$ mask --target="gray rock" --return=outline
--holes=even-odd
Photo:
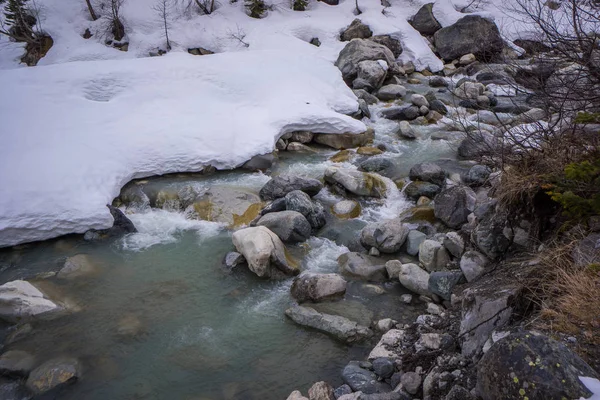
[[[402,387],[410,394],[415,395],[418,391],[421,385],[421,377],[418,373],[414,372],[407,372],[402,375],[401,380]]]
[[[474,210],[476,197],[475,193],[470,188],[462,186],[455,186],[442,190],[435,198],[435,204],[434,209],[436,218],[440,219],[445,224],[450,227],[457,229],[467,222],[467,216]]]
[[[441,24],[437,21],[433,14],[433,9],[434,3],[429,3],[422,6],[419,10],[412,18],[409,22],[418,32],[425,36],[430,36],[434,34],[442,28]]]
[[[429,78],[429,86],[438,88],[447,87],[449,86],[449,82],[445,79],[443,77],[439,76],[436,75]]]
[[[376,97],[383,101],[387,101],[399,99],[403,98],[406,95],[407,91],[405,87],[398,84],[389,84],[380,88],[377,93]]]
[[[479,96],[483,95],[485,89],[485,85],[477,82],[465,81],[454,89],[453,94],[461,99],[472,100],[476,101]],[[473,108],[477,109],[478,107],[475,105],[468,108]]]
[[[423,196],[432,199],[441,191],[441,187],[435,184],[428,182],[417,181],[413,181],[406,186],[404,190],[406,196],[413,200],[417,200]]]
[[[337,400],[338,399],[342,396],[352,394],[352,389],[349,385],[345,384],[342,385],[334,390],[334,394]]]
[[[393,161],[387,158],[377,157],[371,157],[359,164],[359,170],[366,172],[380,172],[393,167],[394,165]]]
[[[334,167],[329,167],[325,170],[324,177],[325,181],[331,183],[338,184],[351,193],[362,196],[377,197],[385,197],[388,189],[386,184],[382,177],[374,173],[369,173]]]
[[[300,391],[296,390],[295,390],[288,396],[286,400],[309,400],[308,398],[304,397]]]
[[[471,240],[477,247],[481,251],[488,257],[493,260],[503,255],[510,245],[510,241],[504,234],[504,230],[506,222],[506,216],[489,213],[483,217],[479,223],[471,233]]]
[[[342,380],[351,387],[353,391],[357,392],[359,391],[366,394],[383,393],[390,392],[392,387],[382,382],[377,382],[377,376],[372,372],[366,369],[360,367],[359,362],[355,361],[351,361],[344,369],[342,373]]]
[[[30,398],[30,394],[26,393],[26,389],[25,389],[20,381],[14,380],[7,378],[0,378],[0,398],[7,400],[24,400]]]
[[[489,59],[501,53],[504,45],[498,29],[494,22],[479,16],[473,15],[469,15],[462,18],[452,25],[438,30],[434,35],[434,44],[442,59],[449,61],[470,53],[475,54],[478,58]]]
[[[325,226],[326,222],[326,213],[324,208],[319,202],[313,201],[313,212],[306,216],[307,220],[315,232]]]
[[[294,190],[285,195],[286,206],[286,210],[290,211],[294,211],[299,213],[304,216],[307,216],[314,212],[314,208],[313,203],[309,195],[299,190]]]
[[[312,132],[308,131],[295,131],[297,132],[293,132],[290,141],[295,142],[297,142],[305,144],[312,142],[314,135]]]
[[[344,278],[337,274],[324,274],[305,272],[295,278],[291,288],[291,294],[299,303],[308,301],[317,302],[325,301],[340,298],[345,294],[347,284]]]
[[[444,400],[475,400],[475,399],[472,394],[468,390],[463,387],[459,385],[454,385],[450,390],[446,396]]]
[[[310,179],[293,176],[278,176],[268,181],[261,189],[259,193],[261,200],[273,200],[284,197],[291,191],[298,190],[305,192],[310,196],[314,196],[322,189],[323,185],[317,179]]]
[[[418,107],[429,107],[429,103],[425,97],[425,96],[418,94],[412,94],[411,99],[412,104]]]
[[[473,281],[483,274],[486,266],[489,262],[487,258],[482,254],[476,251],[466,251],[461,258],[460,263],[460,267],[464,275],[468,282]]]
[[[578,243],[573,250],[572,257],[576,265],[580,267],[586,266],[592,264],[596,264],[600,263],[600,233],[594,233],[589,235]]]
[[[468,172],[465,178],[466,182],[467,183],[473,186],[483,186],[487,181],[492,171],[489,167],[482,165],[473,165]]]
[[[282,198],[278,198],[274,200],[268,205],[260,212],[261,215],[265,215],[269,213],[276,212],[285,211],[286,209],[286,204],[285,199],[283,196]]]
[[[404,120],[408,121],[413,120],[420,116],[419,108],[413,105],[408,106],[400,107],[392,107],[382,110],[382,116],[387,119],[394,120]]]
[[[34,395],[40,395],[50,390],[58,387],[76,382],[80,376],[80,366],[77,360],[69,358],[60,358],[47,361],[33,370],[30,374],[26,382],[26,386]]]
[[[374,137],[374,131],[370,129],[363,133],[359,134],[342,133],[344,134],[315,134],[313,142],[337,149],[345,149],[363,146],[366,145],[372,141]]]
[[[48,298],[32,284],[26,281],[20,280],[16,280],[3,284],[0,288],[0,319],[12,322],[16,322],[60,311],[62,308]]]
[[[296,323],[303,326],[307,326],[332,336],[337,339],[346,343],[355,343],[363,341],[372,336],[372,332],[368,327],[362,326],[346,318],[339,316],[320,313],[313,308],[301,306],[293,306],[285,311],[286,316],[293,320]]]
[[[353,90],[354,94],[360,99],[364,100],[366,103],[370,105],[375,104],[378,102],[378,98],[370,93],[363,89],[355,89],[357,90]]]
[[[492,153],[498,147],[493,136],[488,132],[481,130],[477,132],[471,132],[459,145],[457,152],[459,158],[466,159],[475,159]]]
[[[587,398],[593,394],[580,380],[579,376],[590,377],[598,379],[599,375],[577,355],[562,344],[541,334],[529,331],[525,331],[512,334],[495,343],[477,365],[477,389],[484,400],[501,400],[526,396],[531,399],[568,399]]]
[[[428,284],[428,290],[432,293],[437,295],[446,300],[450,301],[453,289],[459,283],[465,279],[463,273],[460,271],[435,271],[430,274]]]
[[[446,115],[448,114],[448,110],[444,103],[441,101],[437,99],[430,101],[430,105],[429,106],[430,110],[435,111],[441,114],[442,115]]]
[[[361,211],[361,207],[359,203],[353,200],[343,200],[333,205],[332,210],[333,214],[339,218],[347,219],[351,218],[355,218],[359,216]]]
[[[358,39],[354,39],[349,42],[340,53],[335,64],[340,70],[345,81],[350,83],[357,77],[358,69],[358,63],[365,60],[385,60],[389,67],[395,63],[395,58],[391,50],[384,46],[376,43],[370,40]]]
[[[93,241],[122,236],[131,233],[138,232],[131,220],[125,216],[125,214],[119,209],[108,204],[107,206],[114,221],[112,227],[107,229],[99,230],[92,229],[86,232],[84,236],[84,240],[89,241]]]
[[[373,370],[377,376],[383,379],[386,379],[391,377],[395,371],[395,367],[394,362],[389,358],[382,357],[372,360]]]
[[[387,272],[388,278],[394,280],[394,279],[398,279],[399,274],[401,270],[402,264],[399,260],[390,260],[385,263],[385,267]]]
[[[96,267],[88,255],[84,254],[80,254],[67,258],[63,267],[57,274],[57,277],[61,279],[74,279],[92,275],[97,271]]]
[[[227,268],[231,269],[239,265],[246,263],[246,261],[243,255],[237,252],[230,252],[226,255],[224,263]]]
[[[396,59],[399,57],[403,50],[402,46],[400,41],[396,39],[389,35],[375,35],[370,38],[370,40],[382,45],[390,49]]]
[[[35,357],[27,352],[19,350],[9,350],[0,355],[0,374],[6,375],[27,376],[35,366]]]
[[[412,230],[407,234],[406,245],[406,253],[412,256],[416,256],[419,252],[419,246],[427,239],[427,235],[417,230]]]
[[[290,142],[287,146],[287,151],[293,152],[297,152],[314,153],[315,151],[310,147],[304,144],[297,142]]]
[[[327,383],[323,381],[319,381],[312,385],[308,392],[309,394],[309,400],[334,400],[336,399],[333,388]]]
[[[393,392],[382,393],[368,394],[361,393],[357,400],[412,400],[410,396],[408,396],[404,393],[400,393],[391,391]]]
[[[400,250],[406,239],[409,232],[409,228],[401,222],[399,218],[387,221],[371,223],[366,226],[361,232],[361,243],[367,248],[374,247],[382,253],[394,253]]]
[[[258,226],[265,226],[279,237],[283,241],[293,243],[305,241],[310,237],[311,231],[311,226],[303,215],[296,211],[282,211],[280,212],[269,213],[261,217],[257,223]],[[308,197],[304,192],[298,192],[301,193]],[[291,192],[289,195],[295,192]]]
[[[260,155],[255,156],[241,166],[244,169],[254,171],[263,171],[269,169],[273,164],[275,160],[275,156],[271,153]]]
[[[443,241],[444,246],[453,257],[460,258],[465,250],[465,245],[463,237],[457,232],[448,232],[445,237]]]
[[[450,258],[446,250],[440,242],[433,240],[424,240],[419,247],[419,261],[428,272],[438,271],[446,268],[447,264],[450,262]]]
[[[414,130],[408,121],[400,121],[397,132],[397,135],[405,139],[407,139],[412,140],[417,138],[417,136]]]
[[[410,264],[403,264],[401,270],[399,277],[400,282],[404,287],[413,292],[422,295],[428,296],[431,294],[428,289],[429,273],[417,265],[408,263]]]
[[[374,90],[380,88],[387,75],[387,71],[378,61],[370,60],[366,60],[358,63],[357,72],[357,77],[352,86],[355,89],[367,89]]]
[[[373,33],[368,25],[363,24],[360,19],[354,19],[351,24],[342,31],[340,35],[340,41],[349,41],[356,38],[361,39],[365,39],[371,37]]]
[[[382,282],[387,280],[387,272],[384,264],[379,259],[359,253],[349,252],[350,253],[345,253],[338,257],[338,264],[343,275],[353,278],[365,280],[369,281]]]
[[[434,163],[427,162],[414,165],[410,170],[409,174],[409,178],[414,181],[422,181],[429,182],[435,184],[439,186],[443,186],[446,178],[446,174],[442,168],[438,165]]]
[[[360,115],[358,117],[354,117],[360,120],[364,117],[371,119],[371,114],[367,104],[365,100],[359,99],[358,102]]]

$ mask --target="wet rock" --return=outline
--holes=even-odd
[[[444,88],[449,86],[449,82],[447,80],[440,76],[433,76],[429,78],[429,86],[437,88]]]
[[[428,289],[429,273],[417,265],[410,263],[408,264],[403,264],[400,273],[399,278],[400,282],[404,287],[413,292],[419,294],[427,296],[431,294]]]
[[[442,59],[449,61],[460,57],[466,54],[472,53],[482,59],[489,59],[501,53],[504,45],[498,29],[494,22],[479,16],[473,15],[469,15],[460,19],[454,24],[439,30],[434,34],[434,44]]]
[[[304,216],[310,215],[314,210],[314,206],[312,201],[309,195],[302,191],[298,190],[294,190],[286,194],[285,198],[286,206],[286,210],[290,211],[294,211],[299,213]]]
[[[430,101],[430,105],[429,107],[431,111],[433,111],[437,112],[442,115],[446,115],[448,114],[448,110],[444,103],[438,99],[434,99],[436,100]]]
[[[33,326],[29,323],[20,324],[15,326],[13,330],[8,334],[4,342],[5,345],[9,345],[22,339],[26,337],[33,332]]]
[[[473,281],[483,274],[486,266],[489,262],[487,258],[482,254],[476,251],[468,251],[460,258],[460,267],[464,275],[468,282]]]
[[[235,252],[228,252],[226,256],[224,262],[224,263],[227,268],[231,269],[239,265],[246,263],[246,261],[243,255],[239,253]]]
[[[383,382],[378,382],[375,374],[369,370],[363,368],[362,369],[358,362],[352,361],[343,369],[342,376],[343,381],[351,387],[353,391],[357,392],[359,391],[367,394],[391,392],[391,387]]]
[[[365,39],[370,37],[374,34],[369,27],[369,26],[364,24],[360,19],[354,19],[351,24],[342,31],[340,35],[340,41],[349,41],[356,38],[361,39]]]
[[[373,370],[377,376],[383,379],[386,379],[391,377],[395,371],[395,366],[393,360],[389,358],[382,357],[372,360]]]
[[[435,184],[428,182],[417,181],[413,181],[405,188],[404,192],[406,196],[413,200],[417,200],[421,197],[433,198],[441,191],[441,187]]]
[[[390,84],[384,86],[379,89],[376,96],[383,101],[388,101],[393,100],[400,99],[406,95],[407,91],[405,87],[397,84]]]
[[[428,289],[430,292],[439,296],[445,300],[451,300],[452,291],[454,287],[465,279],[463,273],[460,271],[435,271],[430,274],[428,284]]]
[[[122,236],[131,233],[138,232],[131,220],[129,220],[121,210],[108,204],[107,206],[114,220],[112,227],[107,229],[99,230],[92,229],[86,232],[83,238],[88,241],[93,241]]]
[[[502,256],[506,251],[510,245],[510,241],[504,234],[504,230],[506,222],[506,216],[489,213],[485,216],[482,219],[472,232],[471,235],[471,240],[477,247],[483,253],[492,260]]]
[[[417,136],[414,130],[408,121],[400,121],[397,132],[396,131],[397,135],[405,139],[412,140],[417,138]]]
[[[463,159],[474,159],[491,153],[498,147],[493,136],[488,132],[480,131],[478,132],[471,132],[459,145],[457,152],[458,156]]]
[[[414,165],[410,170],[409,175],[410,179],[414,181],[422,181],[429,182],[435,184],[439,186],[443,186],[445,182],[446,176],[445,172],[438,164],[432,163],[427,162]]]
[[[334,394],[337,400],[338,399],[344,395],[348,395],[352,394],[352,388],[346,384],[344,384],[334,390]]]
[[[337,203],[332,206],[332,211],[335,216],[342,219],[348,219],[355,218],[359,216],[361,212],[361,207],[359,203],[353,200],[344,200]]]
[[[466,183],[473,186],[483,186],[487,181],[492,171],[489,167],[482,165],[473,165],[468,172],[465,178]]]
[[[374,156],[382,154],[383,152],[382,150],[376,147],[370,146],[362,146],[364,147],[359,147],[356,151],[357,154],[365,156]]]
[[[341,186],[348,191],[354,194],[362,196],[379,197],[386,197],[388,187],[382,177],[374,173],[368,173],[347,169],[343,169],[335,167],[328,167],[325,171],[324,177],[326,182],[337,184]]]
[[[403,120],[410,121],[415,119],[420,116],[419,107],[413,105],[408,106],[400,107],[392,107],[382,110],[382,116],[387,119],[394,120]]]
[[[442,190],[435,198],[435,216],[443,222],[449,227],[457,229],[467,222],[467,216],[474,210],[476,197],[475,193],[470,188],[462,186],[455,186]]]
[[[300,391],[296,390],[295,389],[287,398],[287,400],[309,400],[309,399],[303,396]]]
[[[366,90],[362,89],[357,89],[353,90],[354,94],[360,99],[365,101],[366,103],[370,105],[375,104],[378,102],[378,98],[375,96],[367,92]]]
[[[344,133],[342,134],[329,134],[319,133],[314,135],[314,142],[337,149],[346,149],[364,146],[372,142],[374,135],[374,130],[368,129],[365,133],[357,134]]]
[[[265,226],[279,237],[283,241],[293,243],[305,241],[310,237],[311,231],[311,227],[306,218],[298,212],[294,211],[281,211],[267,214],[260,218],[260,219],[257,223],[258,226]],[[299,192],[307,196],[304,192]]]
[[[46,362],[34,369],[30,374],[26,382],[27,387],[34,395],[40,395],[50,390],[58,387],[76,382],[80,375],[80,366],[77,360],[69,358],[57,358]]]
[[[402,375],[401,380],[402,387],[406,390],[409,394],[416,395],[421,385],[421,377],[418,373],[414,372],[407,372]]]
[[[255,156],[242,165],[242,168],[247,170],[254,171],[264,171],[269,169],[273,164],[276,158],[272,153],[267,153],[269,154],[257,155]]]
[[[232,187],[220,186],[214,186],[195,199],[192,205],[197,218],[208,221],[225,223],[232,227],[246,225],[252,221],[258,216],[262,206],[260,199],[254,192],[249,191]]]
[[[343,277],[337,274],[323,274],[306,272],[295,278],[291,288],[291,294],[299,303],[308,301],[317,302],[326,301],[343,297],[346,290],[347,283]]]
[[[314,153],[315,151],[310,147],[301,143],[297,142],[290,142],[287,146],[287,151],[296,152]]]
[[[265,215],[269,213],[283,211],[287,210],[286,209],[286,205],[285,198],[278,198],[271,202],[271,203],[261,210],[260,215]]]
[[[403,49],[400,41],[396,39],[389,35],[375,35],[369,39],[374,42],[382,45],[388,48],[393,54],[396,59],[402,53]]]
[[[477,365],[477,389],[484,400],[502,400],[512,398],[549,399],[565,399],[588,398],[592,394],[579,379],[580,376],[599,378],[598,374],[578,356],[562,344],[543,335],[527,331],[512,334],[494,344]]]
[[[96,272],[96,267],[90,259],[88,255],[84,254],[80,254],[67,258],[63,267],[57,274],[57,277],[61,279],[74,279],[87,276],[92,275]]]
[[[380,157],[370,158],[362,162],[359,167],[359,170],[366,172],[380,172],[393,167],[394,163],[389,159]]]
[[[393,320],[390,318],[385,318],[376,322],[374,326],[377,331],[385,333],[392,329],[397,323],[397,321]]]
[[[401,270],[402,263],[398,260],[390,260],[385,263],[385,267],[387,272],[388,277],[393,280],[398,279],[399,274]]]
[[[342,274],[350,277],[369,281],[382,282],[388,279],[387,278],[385,266],[379,259],[359,253],[349,252],[338,257],[338,263]]]
[[[370,223],[361,231],[361,243],[367,248],[373,247],[384,253],[394,253],[400,250],[405,241],[409,231],[408,227],[402,223],[400,219],[394,219],[389,221]]]
[[[314,196],[322,189],[323,185],[317,179],[310,179],[293,176],[278,176],[268,181],[261,189],[259,195],[262,200],[273,200],[284,197],[290,192],[297,190],[303,191],[310,196]]]
[[[4,375],[27,376],[35,366],[35,357],[26,351],[16,350],[9,350],[0,355],[0,374]]]
[[[444,269],[450,261],[450,258],[446,250],[440,242],[433,240],[424,240],[419,247],[419,261],[428,272],[438,271]]]
[[[427,239],[427,235],[417,230],[412,230],[407,234],[406,245],[406,253],[412,256],[416,256],[419,252],[419,246]]]
[[[586,266],[592,264],[596,264],[600,263],[600,233],[595,233],[589,235],[578,243],[574,249],[573,248],[572,257],[574,261],[577,266]]]
[[[363,341],[372,336],[372,332],[368,327],[362,326],[344,317],[320,313],[313,308],[301,306],[293,306],[285,311],[286,316],[293,320],[296,323],[303,326],[307,326],[332,336],[337,339],[346,343],[355,343]]]
[[[0,286],[0,318],[10,322],[15,322],[60,311],[62,308],[49,299],[39,290],[29,282],[21,280],[15,280]]]
[[[297,268],[288,261],[285,254],[285,247],[277,235],[264,226],[241,229],[233,233],[232,237],[233,243],[239,253],[243,255],[247,261],[250,270],[260,277],[269,278],[277,278],[283,275],[297,275],[299,272]]]
[[[336,399],[333,388],[327,383],[323,381],[314,383],[308,391],[309,395],[309,400],[334,400]]]
[[[455,232],[448,232],[445,237],[443,241],[444,246],[453,257],[460,258],[464,252],[465,246],[464,239],[459,233]]]
[[[361,61],[370,60],[384,60],[389,67],[395,63],[395,58],[392,52],[387,47],[376,43],[370,40],[358,39],[350,41],[341,51],[335,64],[339,68],[342,73],[343,79],[347,82],[351,82],[357,77],[358,69],[358,65]]]

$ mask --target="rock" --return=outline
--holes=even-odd
[[[400,296],[401,301],[406,304],[411,304],[413,299],[413,295],[409,294],[404,294]]]
[[[419,374],[415,372],[407,372],[402,375],[401,380],[402,387],[409,393],[413,395],[416,395],[421,385],[421,378]]]
[[[247,170],[254,171],[264,171],[270,168],[273,164],[275,160],[275,156],[271,153],[261,155],[257,155],[253,157],[248,161],[242,165],[242,168]]]
[[[391,50],[384,46],[376,43],[370,40],[356,39],[349,42],[340,53],[335,64],[340,70],[345,81],[350,83],[357,77],[358,69],[358,65],[361,61],[370,60],[384,60],[389,67],[395,63],[395,58]]]
[[[427,235],[417,230],[412,230],[407,234],[406,245],[406,253],[412,256],[416,256],[419,252],[419,248],[422,242],[426,240]]]
[[[492,171],[489,167],[482,165],[473,165],[468,172],[465,178],[466,183],[472,186],[483,186],[487,181]]]
[[[431,294],[428,289],[429,273],[421,268],[415,264],[410,263],[408,264],[403,264],[401,270],[399,277],[400,282],[404,287],[413,292],[422,295],[428,296]]]
[[[460,57],[466,54],[472,53],[479,58],[486,60],[501,53],[504,45],[498,29],[494,22],[480,16],[474,15],[468,15],[458,20],[455,24],[438,30],[434,35],[434,44],[442,59],[449,61]]]
[[[417,138],[417,136],[414,130],[408,121],[400,121],[399,126],[397,132],[396,132],[398,136],[403,137],[401,138],[412,140]]]
[[[291,288],[291,294],[299,303],[309,301],[318,302],[341,298],[345,294],[347,284],[343,277],[337,274],[323,274],[306,272],[295,278]]]
[[[429,275],[428,288],[430,292],[439,296],[443,299],[450,301],[453,289],[457,284],[464,280],[464,274],[460,271],[434,271]]]
[[[443,186],[445,182],[446,176],[445,172],[441,167],[436,164],[427,162],[414,165],[410,170],[409,174],[409,178],[414,181],[423,181],[432,183],[439,186]]]
[[[483,131],[471,132],[459,145],[457,153],[460,158],[465,159],[474,159],[491,153],[498,147],[493,136],[490,133]]]
[[[393,360],[384,357],[380,357],[372,360],[373,370],[377,376],[383,379],[386,379],[391,377],[395,371],[395,366]]]
[[[88,241],[111,238],[122,236],[128,234],[138,232],[131,220],[125,216],[123,212],[117,208],[107,204],[108,209],[114,221],[112,227],[107,229],[99,230],[92,229],[86,232],[83,238]]]
[[[583,267],[592,264],[600,264],[600,233],[594,233],[589,235],[578,243],[575,247],[572,252],[572,257],[574,261],[576,266]]]
[[[429,105],[430,110],[440,113],[442,115],[447,115],[448,113],[447,107],[445,106],[443,102],[437,99],[430,101],[430,107]]]
[[[471,233],[471,240],[477,247],[481,251],[488,257],[493,260],[503,255],[510,245],[510,241],[504,234],[504,230],[506,222],[506,216],[489,213],[481,219],[479,223]]]
[[[194,55],[209,55],[214,54],[214,52],[201,47],[197,47],[193,48],[188,48],[188,53]]]
[[[346,384],[344,384],[334,390],[334,394],[336,398],[337,399],[338,399],[345,395],[349,395],[352,394],[352,388]]]
[[[394,38],[389,35],[375,35],[368,39],[386,47],[391,51],[395,58],[399,57],[403,50],[402,46],[400,41]]]
[[[494,344],[477,365],[477,389],[484,400],[502,400],[511,398],[550,399],[570,399],[587,398],[593,394],[580,380],[580,376],[590,377],[598,379],[599,375],[578,356],[562,344],[541,334],[529,331],[525,331],[512,334]]]
[[[402,346],[402,340],[404,339],[405,331],[396,329],[392,329],[387,332],[383,334],[381,338],[377,344],[370,353],[367,360],[373,360],[377,358],[384,357],[398,360],[399,356],[395,350],[402,350],[398,348]]]
[[[400,219],[394,219],[389,221],[370,223],[361,231],[361,243],[367,248],[374,247],[384,253],[394,253],[400,250],[405,241],[409,231],[408,227],[402,223]]]
[[[382,110],[382,116],[387,119],[394,120],[404,120],[408,121],[416,119],[420,114],[419,108],[415,106],[411,105],[410,106],[398,107],[392,107]]]
[[[96,267],[90,259],[88,255],[84,254],[79,254],[74,256],[67,258],[63,267],[57,274],[57,277],[63,279],[74,279],[94,274],[96,271]]]
[[[375,323],[375,328],[377,331],[385,333],[392,329],[397,323],[397,321],[393,320],[390,318],[385,318],[380,320]]]
[[[485,90],[485,86],[481,83],[466,81],[456,87],[453,92],[454,95],[461,99],[473,100],[477,100],[483,94]],[[477,106],[473,106],[469,108],[477,108]]]
[[[335,216],[342,219],[348,219],[355,218],[359,216],[361,212],[361,207],[359,203],[353,200],[344,200],[337,203],[332,206],[332,211]]]
[[[435,216],[443,222],[449,227],[457,229],[467,222],[467,217],[475,208],[476,195],[470,188],[462,186],[455,186],[442,190],[435,198]]]
[[[321,46],[321,42],[318,37],[314,37],[308,42],[312,45],[317,46],[315,47],[319,47]],[[336,0],[338,1],[340,0]]]
[[[377,376],[372,372],[366,369],[360,367],[359,362],[355,361],[352,361],[343,369],[342,376],[343,381],[351,387],[353,391],[357,392],[359,391],[368,394],[389,392],[392,389],[387,384],[377,381]]]
[[[322,381],[314,383],[308,391],[309,395],[309,400],[336,400],[333,388],[327,382]]]
[[[349,252],[350,253],[345,253],[338,257],[338,263],[342,274],[350,277],[369,281],[382,282],[387,281],[387,272],[384,264],[380,264],[380,260],[376,258],[359,253]]]
[[[455,232],[448,232],[445,237],[443,241],[444,246],[453,257],[460,258],[463,253],[465,248],[465,244],[463,238],[459,233]]]
[[[280,139],[276,141],[276,149],[280,151],[286,150],[287,146],[287,144],[284,140]]]
[[[444,400],[476,400],[473,396],[468,390],[463,387],[459,385],[454,385],[450,390],[446,396]]]
[[[403,98],[406,95],[407,91],[405,87],[397,84],[389,84],[380,88],[377,93],[376,97],[383,101],[387,101],[399,99]]]
[[[279,237],[283,241],[293,243],[305,241],[310,237],[311,231],[311,226],[303,215],[295,211],[281,211],[267,214],[260,218],[256,225],[261,226],[265,226]],[[299,192],[307,196],[304,192]]]
[[[287,400],[309,400],[309,399],[303,396],[300,391],[296,390],[295,389],[287,398]]]
[[[354,118],[356,118],[360,120],[364,117],[368,118],[369,119],[371,118],[371,114],[368,105],[365,100],[360,99],[358,100],[359,110],[359,114],[361,114]]]
[[[365,133],[357,134],[343,133],[345,134],[315,134],[313,142],[337,149],[345,149],[368,145],[374,139],[374,130],[368,129]]]
[[[323,185],[316,179],[310,179],[293,176],[277,176],[268,181],[260,190],[260,198],[265,201],[269,200],[273,200],[284,197],[290,192],[297,190],[303,191],[310,196],[314,196],[322,189]]]
[[[386,262],[385,266],[389,279],[398,279],[399,274],[401,270],[402,264],[399,260],[391,260]]]
[[[324,177],[326,182],[337,184],[341,186],[348,191],[354,194],[362,196],[376,197],[380,198],[386,196],[388,188],[381,176],[373,173],[368,173],[347,169],[343,169],[335,167],[329,167],[325,170]]]
[[[239,253],[235,252],[228,252],[226,256],[224,262],[225,266],[229,269],[232,269],[238,265],[246,263],[246,261],[243,255]]]
[[[249,191],[239,188],[223,186],[212,186],[211,188],[195,199],[192,205],[196,216],[200,219],[208,221],[225,223],[232,227],[247,225],[258,216],[262,206],[260,199],[254,192]]]
[[[370,172],[380,172],[393,167],[394,163],[390,159],[378,157],[374,158],[370,158],[362,162],[359,166],[359,171]]]
[[[460,263],[460,267],[464,275],[468,282],[473,281],[483,274],[485,268],[489,261],[487,259],[484,255],[476,251],[467,251],[461,258]]]
[[[411,99],[412,104],[418,107],[423,107],[421,106],[429,107],[429,103],[425,97],[425,96],[418,94],[412,94]]]
[[[417,200],[421,197],[433,198],[441,191],[441,187],[435,184],[427,182],[418,181],[414,181],[405,187],[404,192],[406,196],[413,200]]]
[[[326,223],[325,216],[325,211],[321,204],[317,202],[313,202],[307,194],[298,190],[288,193],[285,197],[287,211],[296,211],[304,216],[312,229],[317,230],[323,227]]]
[[[361,39],[365,39],[371,37],[373,33],[370,28],[366,25],[362,23],[361,19],[354,19],[351,24],[342,31],[340,35],[340,41],[349,41],[356,38]]]
[[[314,153],[315,151],[310,147],[301,143],[297,142],[291,142],[286,147],[287,151],[304,152],[310,153]]]
[[[312,132],[308,131],[295,131],[294,133],[293,131],[290,140],[292,142],[297,142],[305,144],[310,143],[313,139],[314,135]]]
[[[449,86],[449,82],[447,80],[440,76],[433,76],[429,78],[429,86],[437,88],[445,88]]]
[[[366,60],[358,63],[357,72],[357,77],[352,86],[355,89],[367,89],[374,90],[380,88],[387,75],[387,68],[378,61],[370,60]]]
[[[353,91],[358,98],[365,101],[366,103],[370,105],[375,104],[378,102],[378,98],[375,96],[367,92],[366,90],[362,89],[355,89],[357,90],[353,90]],[[382,86],[382,88],[380,90],[384,88]]]
[[[418,32],[425,36],[430,36],[434,34],[443,27],[440,24],[436,19],[433,13],[433,9],[434,3],[429,3],[422,6],[419,10],[412,18],[409,22]]]
[[[285,311],[286,316],[293,320],[296,323],[300,325],[310,327],[334,337],[339,340],[349,344],[363,341],[372,336],[372,332],[368,327],[362,326],[346,318],[339,316],[320,313],[313,308],[301,306],[293,306]]]
[[[27,352],[19,350],[9,350],[0,355],[0,373],[3,375],[27,376],[35,366],[35,357]]]
[[[364,147],[359,147],[356,152],[357,154],[367,156],[373,156],[382,154],[383,152],[382,150],[376,147],[368,146],[362,146]]]
[[[419,247],[419,261],[428,272],[438,271],[444,269],[450,261],[450,258],[446,250],[441,243],[434,240],[424,240]]]
[[[16,322],[30,318],[37,317],[62,310],[62,308],[49,299],[39,290],[29,282],[21,280],[15,280],[0,286],[0,318],[10,322]]]
[[[278,198],[271,202],[271,203],[261,210],[260,215],[265,215],[269,213],[283,211],[287,210],[286,209],[286,204],[284,196],[283,198]]]
[[[245,228],[233,233],[232,237],[233,243],[239,253],[243,255],[248,263],[249,269],[259,277],[270,278],[276,278],[285,275],[297,275],[299,272],[296,266],[290,264],[285,253],[285,247],[277,235],[264,226]]]
[[[468,54],[466,54],[460,57],[459,62],[459,63],[461,66],[465,66],[470,64],[476,61],[476,57],[474,54],[470,53]]]
[[[69,358],[60,358],[47,361],[33,370],[30,374],[26,382],[27,387],[34,395],[40,395],[50,390],[60,386],[74,383],[80,377],[80,366],[77,360]]]

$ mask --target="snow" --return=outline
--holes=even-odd
[[[343,114],[357,110],[357,99],[342,80],[339,70],[324,59],[283,51],[266,50],[201,56],[176,53],[161,57],[141,59],[76,62],[40,67],[2,71],[0,85],[7,94],[0,99],[3,134],[0,150],[0,185],[4,193],[0,200],[0,246],[46,239],[69,233],[81,233],[91,228],[102,229],[113,225],[106,207],[118,194],[123,185],[135,178],[185,171],[197,171],[210,164],[219,168],[234,168],[255,155],[271,152],[278,137],[290,131],[301,130],[328,133],[362,133],[366,128],[363,123]]]
[[[598,379],[589,377],[579,377],[580,381],[593,393],[593,395],[587,399],[588,400],[600,400],[600,382]],[[581,400],[587,400],[581,397],[580,400]]]

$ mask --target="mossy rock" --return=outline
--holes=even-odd
[[[370,156],[378,155],[383,153],[384,152],[380,149],[375,147],[365,146],[363,147],[359,147],[357,150],[357,154],[361,155]]]
[[[331,207],[331,211],[333,215],[340,219],[350,219],[357,218],[361,213],[361,205],[357,202],[353,200],[344,200],[340,202],[335,204]]]
[[[434,212],[434,208],[429,206],[417,206],[406,211],[402,213],[400,217],[403,221],[410,222],[424,221],[434,223],[436,219]]]
[[[337,153],[331,157],[330,156],[329,161],[335,162],[337,163],[348,162],[353,154],[355,154],[350,150],[342,150]]]

